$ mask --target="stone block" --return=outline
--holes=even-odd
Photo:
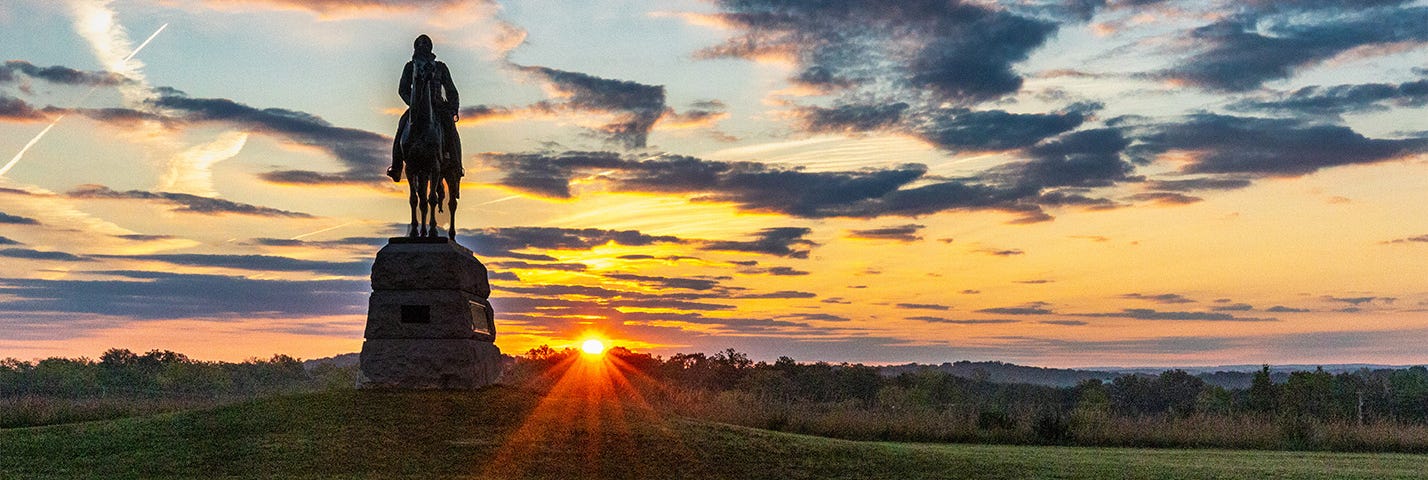
[[[457,290],[379,290],[373,292],[370,298],[365,334],[366,339],[438,339],[442,338],[493,341],[495,337],[494,317],[489,302],[468,292]]]
[[[429,290],[450,289],[470,292],[481,298],[489,298],[490,288],[486,268],[471,251],[454,242],[443,239],[404,240],[395,238],[378,252],[372,268],[371,280],[373,290]]]
[[[359,388],[440,389],[472,389],[496,383],[502,371],[501,352],[493,343],[466,339],[369,339],[364,342],[360,357]]]

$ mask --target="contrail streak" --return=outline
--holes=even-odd
[[[26,144],[22,148],[4,167],[0,167],[0,176],[4,176],[10,169],[14,167],[27,151],[32,147],[62,119],[65,115],[61,115],[42,130]]]
[[[483,206],[506,201],[514,199],[521,198],[521,195],[512,195],[505,197],[501,198],[474,205],[475,206]]]
[[[127,62],[140,52],[144,48],[161,32],[170,24],[166,23],[162,25],[128,55],[121,61]]]
[[[66,116],[61,114],[29,141],[22,148],[4,167],[0,167],[0,176],[6,175],[23,157],[26,152],[31,148]],[[166,23],[161,26],[127,56],[122,61],[127,62],[135,56],[170,24]],[[80,106],[95,92],[98,86],[91,87],[75,104],[77,108]]]
[[[295,236],[289,240],[299,240],[306,237],[330,231],[334,230],[362,222],[357,221],[353,221],[339,225]]]

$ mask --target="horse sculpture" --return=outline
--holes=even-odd
[[[409,201],[411,208],[411,225],[408,232],[408,237],[435,237],[439,235],[436,217],[445,193],[443,169],[443,132],[436,116],[433,92],[440,84],[434,61],[414,61],[413,65],[409,119],[400,141],[400,148],[406,168],[409,187]],[[454,240],[455,232],[454,222],[457,197],[453,194],[450,200],[451,226],[447,235]]]

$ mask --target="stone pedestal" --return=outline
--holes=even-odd
[[[373,290],[370,300],[363,347],[360,356],[359,388],[470,389],[494,383],[501,374],[501,353],[493,343],[496,334],[493,311],[488,300],[490,288],[486,269],[471,251],[445,238],[399,238],[391,238],[388,244],[378,252],[371,274]]]

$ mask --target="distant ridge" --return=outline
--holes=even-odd
[[[1156,375],[1171,370],[1182,370],[1197,376],[1209,384],[1227,388],[1247,388],[1254,373],[1262,369],[1262,364],[1246,364],[1207,366],[1134,367],[1116,366],[1076,368],[1059,368],[1028,366],[997,361],[962,361],[927,364],[911,363],[878,367],[883,375],[894,376],[904,373],[913,373],[928,369],[970,379],[981,379],[996,383],[1019,383],[1069,388],[1087,379],[1098,379],[1106,383],[1121,375]],[[1332,374],[1347,373],[1362,370],[1403,370],[1414,366],[1359,363],[1318,365],[1302,364],[1270,365],[1271,377],[1275,382],[1284,382],[1294,371],[1313,371],[1320,367]],[[358,364],[357,352],[303,361],[304,367],[309,370],[321,364],[330,364],[336,367],[348,367]]]
[[[1243,389],[1249,386],[1254,373],[1259,371],[1263,365],[1255,364],[1204,366],[1051,368],[1020,365],[996,361],[958,361],[939,364],[919,364],[913,363],[880,367],[880,371],[885,375],[894,376],[904,373],[913,373],[924,370],[932,370],[970,379],[980,379],[996,383],[1021,383],[1059,387],[1070,387],[1090,378],[1108,382],[1122,375],[1157,375],[1168,370],[1182,370],[1197,376],[1209,384],[1232,389]],[[1321,367],[1327,372],[1334,374],[1368,370],[1403,370],[1413,366],[1357,363],[1343,364],[1310,365],[1306,364],[1270,365],[1271,377],[1275,382],[1284,382],[1294,371],[1313,371]]]

